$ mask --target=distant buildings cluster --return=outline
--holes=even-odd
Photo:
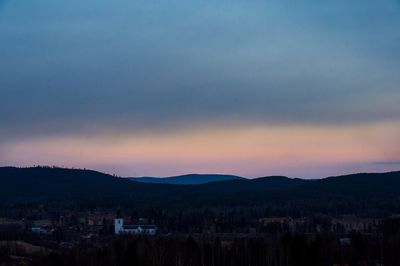
[[[132,225],[134,224],[128,225],[130,224],[124,224],[124,220],[121,216],[117,216],[115,219],[114,224],[114,231],[116,235],[125,234],[129,234],[142,235],[140,234],[147,235],[155,235],[157,230],[156,226],[155,225],[147,224],[138,224]]]

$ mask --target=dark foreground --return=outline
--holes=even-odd
[[[350,242],[342,245],[333,234],[319,234],[314,236],[283,234],[275,239],[261,236],[244,237],[238,236],[225,237],[211,236],[164,236],[148,237],[140,236],[103,238],[89,241],[85,241],[74,247],[55,248],[51,246],[45,248],[31,245],[21,241],[2,241],[0,252],[0,265],[79,265],[86,266],[143,265],[172,266],[183,265],[194,266],[213,265],[217,266],[234,265],[308,266],[319,265],[394,265],[400,265],[400,256],[399,252],[400,242],[399,234],[385,238],[379,237],[368,237],[356,233],[349,235]]]
[[[22,212],[30,214],[23,219],[5,218],[0,219],[0,266],[22,265],[43,266],[49,265],[82,266],[96,265],[113,266],[135,265],[174,266],[180,265],[195,266],[211,265],[216,266],[236,265],[263,266],[325,266],[329,265],[392,266],[400,266],[400,216],[394,216],[383,218],[371,218],[351,216],[338,216],[316,215],[308,217],[266,217],[255,219],[245,209],[212,211],[207,209],[199,210],[186,210],[179,214],[174,212],[171,217],[167,210],[156,220],[139,217],[136,213],[126,219],[131,221],[135,220],[144,223],[156,223],[158,228],[157,235],[114,235],[114,213],[106,211],[72,211],[46,218],[50,214],[54,213],[53,209],[43,206]],[[11,214],[16,215],[21,210],[7,210]],[[154,217],[148,212],[149,217]]]
[[[109,266],[137,265],[142,266],[228,266],[342,266],[400,266],[400,172],[377,174],[361,174],[327,178],[313,181],[280,177],[269,177],[252,180],[231,180],[200,185],[175,185],[139,183],[92,171],[43,167],[30,168],[0,168],[0,266],[22,265]],[[139,225],[158,228],[155,235],[115,235],[115,220],[117,216],[124,219],[124,224],[128,226]]]

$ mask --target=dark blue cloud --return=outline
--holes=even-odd
[[[400,165],[400,161],[384,161],[380,162],[376,162],[375,164],[386,165]]]
[[[100,0],[84,1],[38,0],[25,2],[18,1],[8,2],[0,17],[0,94],[0,135],[4,138],[27,134],[57,134],[70,131],[99,129],[112,127],[124,130],[143,130],[156,127],[173,127],[186,124],[225,121],[236,123],[340,123],[371,122],[398,118],[400,114],[400,62],[399,33],[400,19],[398,1],[359,0],[353,1],[297,1],[291,0],[277,1],[154,1]]]

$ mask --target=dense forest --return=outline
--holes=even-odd
[[[5,167],[0,169],[0,266],[28,265],[33,266],[61,265],[84,266],[123,266],[127,265],[156,266],[222,266],[226,265],[271,266],[328,266],[332,265],[377,266],[400,266],[400,189],[400,172],[373,174],[360,174],[332,177],[316,180],[306,180],[280,176],[264,177],[251,180],[243,179],[229,180],[196,185],[153,184],[136,182],[124,178],[84,169],[68,169],[53,167],[41,167],[25,168]],[[157,225],[157,235],[114,235],[114,220],[117,213],[123,214],[127,221]]]
[[[396,212],[400,210],[400,172],[395,172],[375,174],[360,174],[332,177],[316,180],[307,180],[275,176],[259,178],[251,180],[232,180],[196,185],[185,185],[155,184],[134,182],[126,179],[90,170],[68,169],[53,167],[44,167],[24,168],[2,167],[0,171],[0,196],[3,205],[38,203],[43,202],[47,204],[81,206],[85,207],[98,206],[119,206],[123,208],[177,208],[188,209],[206,207],[234,207],[243,206],[282,210],[282,211],[336,213],[356,212],[367,215],[374,213],[381,215],[387,212]]]
[[[126,266],[131,265],[154,266],[178,266],[182,265],[195,266],[209,265],[214,266],[234,265],[265,266],[310,266],[347,265],[374,266],[379,265],[396,266],[400,265],[400,255],[397,251],[400,244],[400,236],[398,228],[396,232],[390,231],[391,235],[384,239],[379,237],[367,238],[357,233],[350,235],[351,243],[347,245],[341,245],[334,236],[327,234],[317,235],[311,238],[301,234],[285,234],[275,239],[268,239],[259,237],[222,239],[217,237],[213,238],[177,237],[123,237],[115,239],[109,239],[110,242],[97,245],[85,243],[76,248],[62,250],[58,252],[38,252],[32,259],[29,265],[46,266],[60,265],[71,266]],[[11,260],[7,255],[11,247],[1,247],[0,252],[0,265],[7,265]]]

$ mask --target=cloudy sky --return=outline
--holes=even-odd
[[[42,0],[28,1],[0,0],[0,165],[53,165],[90,168],[126,176],[164,176],[187,173],[229,173],[253,177],[277,174],[308,178],[364,171],[400,170],[400,1],[396,0],[251,0],[193,0],[113,0]]]

